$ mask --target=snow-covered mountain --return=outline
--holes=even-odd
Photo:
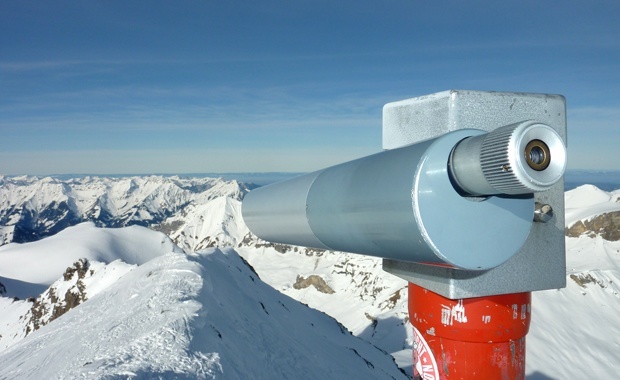
[[[0,282],[4,283],[6,290],[6,296],[24,298],[38,295],[58,279],[65,270],[75,262],[82,258],[92,261],[109,262],[119,259],[128,264],[135,265],[140,265],[163,253],[184,251],[172,242],[170,238],[160,233],[136,226],[119,229],[99,229],[91,222],[86,222],[79,225],[66,229],[51,237],[38,241],[25,244],[14,243],[0,247]]]
[[[229,185],[217,195],[191,201],[150,226],[165,233],[187,252],[199,252],[209,247],[220,249],[204,251],[239,255],[253,267],[263,281],[288,296],[332,316],[355,335],[391,354],[409,374],[411,369],[411,332],[406,311],[407,299],[406,282],[381,271],[380,259],[363,256],[266,243],[251,235],[240,217],[240,199],[248,187],[215,179],[208,188]],[[528,338],[527,374],[529,379],[564,379],[578,374],[587,375],[592,373],[601,378],[613,378],[620,370],[620,352],[618,340],[620,333],[615,326],[620,326],[620,302],[618,285],[620,281],[620,242],[612,241],[616,212],[620,209],[618,199],[620,192],[604,192],[592,186],[583,186],[566,193],[568,285],[566,289],[535,292],[533,296],[533,322]],[[78,260],[73,257],[52,280],[36,287],[40,294]],[[12,302],[10,309],[0,310],[0,315],[23,315],[20,302]],[[89,267],[94,269],[93,276],[97,275],[97,262],[109,262],[90,258]],[[198,194],[209,189],[196,187],[193,193]],[[11,284],[5,284],[7,289],[4,300],[11,291]],[[88,301],[76,308],[76,312],[92,301],[87,297]],[[580,222],[586,228],[574,233]],[[190,254],[192,260],[204,254]],[[55,321],[43,328],[48,328],[59,322]],[[88,271],[82,282],[88,281]]]
[[[30,176],[12,177],[0,176],[0,245],[12,242],[27,242],[53,235],[67,227],[85,221],[93,221],[96,225],[106,227],[117,227],[133,225],[141,225],[157,229],[159,225],[167,233],[185,233],[188,238],[184,239],[192,250],[206,247],[209,242],[195,241],[189,238],[189,234],[203,228],[199,219],[204,217],[204,208],[212,201],[227,197],[238,200],[248,191],[248,187],[235,181],[226,181],[214,178],[188,178],[158,176],[114,178],[98,177],[88,177],[65,180],[48,177],[42,178]],[[186,226],[194,222],[201,227]],[[197,221],[191,219],[191,215],[196,215]],[[209,233],[213,231],[201,231]]]
[[[29,281],[27,266],[48,246],[48,262],[64,263],[69,268],[61,273],[54,267],[47,267],[46,277],[58,276],[57,280],[32,302],[0,296],[0,379],[139,378],[209,379],[214,378],[238,379],[339,378],[378,379],[406,379],[390,355],[365,341],[354,336],[335,320],[280,293],[264,283],[249,265],[232,249],[210,249],[194,254],[187,254],[172,246],[164,235],[141,227],[118,229],[100,229],[91,224],[83,224],[36,243],[6,245],[0,252],[0,268],[17,267],[15,280]],[[6,287],[8,296],[21,285],[14,283]],[[76,255],[89,258],[71,263]],[[110,236],[121,245],[108,245]],[[135,264],[125,263],[127,259],[135,259]],[[101,248],[92,253],[93,246]]]

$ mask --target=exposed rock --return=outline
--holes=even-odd
[[[73,264],[73,266],[66,269],[63,275],[63,280],[67,281],[71,280],[76,273],[78,274],[78,279],[83,279],[90,266],[90,264],[88,260],[84,258],[81,258]]]
[[[590,274],[572,274],[571,273],[570,278],[577,283],[580,287],[585,288],[587,284],[592,283],[597,283],[597,280]]]
[[[323,278],[317,275],[311,275],[305,279],[303,276],[298,275],[295,284],[292,286],[296,289],[304,289],[312,285],[317,291],[327,294],[331,294],[335,293],[333,289],[327,284]]]
[[[161,232],[169,236],[171,234],[175,231],[181,228],[184,224],[184,222],[179,220],[175,220],[175,221],[168,222],[164,222],[157,225],[151,226],[150,228],[156,231]]]
[[[247,233],[244,237],[241,242],[238,243],[238,247],[248,246],[258,248],[272,248],[278,252],[282,254],[290,252],[300,252],[310,257],[315,256],[322,257],[327,251],[323,249],[303,247],[277,243],[273,243],[262,240],[258,238],[251,233]]]
[[[7,291],[5,286],[1,283],[0,284],[0,296],[6,294]]]
[[[359,289],[359,298],[363,300],[376,300],[378,295],[385,289],[380,285],[381,279],[374,274],[369,268],[360,267],[356,262],[346,259],[333,265],[332,273],[336,275],[343,275],[349,277],[351,277],[352,285],[358,289]],[[380,261],[376,261],[374,265],[380,265]]]
[[[387,300],[382,302],[379,306],[380,306],[382,310],[390,309],[394,309],[400,300],[401,298],[401,292],[402,290],[406,290],[408,288],[404,287],[406,288],[400,289],[398,290],[391,295]]]
[[[597,216],[589,220],[576,222],[571,226],[566,228],[565,231],[566,236],[571,237],[578,237],[585,234],[590,237],[594,237],[599,235],[604,239],[610,241],[616,241],[620,240],[620,211],[616,211],[612,212],[606,213]]]
[[[59,296],[57,292],[59,285],[58,281],[35,299],[29,311],[26,315],[28,322],[26,327],[25,334],[27,335],[63,315],[70,310],[87,300],[85,285],[82,280],[88,275],[93,275],[92,269],[89,273],[90,264],[87,259],[83,258],[75,262],[72,266],[67,268],[63,275],[63,282],[73,284],[67,288],[65,294]]]
[[[603,278],[597,278],[597,274],[592,275],[592,273],[580,273],[576,274],[571,274],[569,277],[578,284],[581,288],[586,288],[588,284],[594,284],[598,286],[603,289],[608,288],[608,286],[612,284],[612,280],[607,280]]]

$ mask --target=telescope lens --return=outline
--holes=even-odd
[[[525,149],[525,155],[528,166],[537,171],[541,171],[546,169],[550,163],[550,153],[549,148],[543,141],[539,140],[531,140],[527,145]]]

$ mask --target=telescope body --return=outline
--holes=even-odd
[[[497,133],[471,129],[462,129],[407,146],[389,150],[321,170],[286,181],[255,189],[245,196],[242,209],[243,219],[254,234],[267,241],[376,256],[399,261],[448,266],[459,269],[486,270],[502,264],[517,252],[528,237],[534,218],[534,192],[549,188],[562,177],[565,166],[565,149],[559,136],[544,135],[546,150],[533,152],[524,148],[530,141],[523,141],[523,134],[535,134],[535,140],[552,128],[539,123],[527,121],[497,129]],[[484,161],[484,149],[486,139],[500,153]],[[540,171],[526,165],[540,165],[545,159],[553,161]]]

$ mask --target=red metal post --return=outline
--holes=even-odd
[[[409,282],[409,316],[414,329],[414,379],[433,380],[473,379],[490,380],[521,380],[525,378],[525,337],[529,329],[531,314],[531,292],[453,300],[444,297]]]

